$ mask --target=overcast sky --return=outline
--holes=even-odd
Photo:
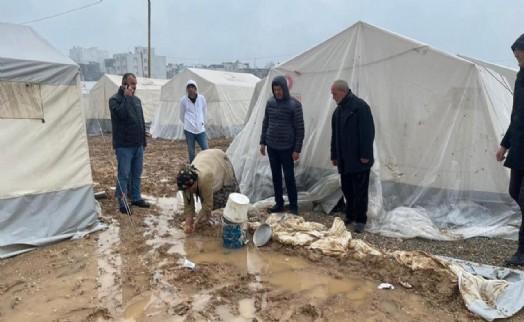
[[[524,0],[279,0],[203,0],[199,1],[161,0],[152,0],[152,43],[157,55],[167,56],[168,62],[181,63],[188,65],[218,63],[237,60],[261,67],[270,61],[278,64],[316,45],[349,27],[360,20],[408,37],[453,54],[460,54],[497,64],[518,68],[509,46],[524,32],[523,16],[524,12]],[[147,46],[147,0],[45,0],[0,0],[0,22],[24,23],[74,10],[84,6],[88,7],[45,20],[27,23],[38,31],[52,44],[67,55],[73,46],[92,47],[108,50],[110,54],[133,51],[135,46]]]

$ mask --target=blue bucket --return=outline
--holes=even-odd
[[[247,238],[246,233],[247,229],[244,229],[242,224],[233,223],[223,218],[223,246],[227,248],[239,248],[243,247],[246,243]]]

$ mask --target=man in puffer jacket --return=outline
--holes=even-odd
[[[509,188],[509,194],[517,203],[521,211],[522,221],[524,224],[524,125],[524,33],[514,43],[511,48],[518,62],[520,69],[517,75],[514,90],[513,105],[510,124],[496,154],[496,158],[499,162],[504,160],[506,152],[509,150],[504,166],[511,169]],[[512,265],[524,265],[524,226],[522,223],[519,230],[518,247],[517,252],[509,259],[505,263]]]
[[[189,163],[193,162],[195,155],[195,141],[197,141],[202,151],[208,149],[208,145],[207,136],[205,128],[205,121],[207,114],[207,104],[204,96],[197,93],[198,89],[195,80],[188,80],[186,87],[186,95],[181,98],[180,105],[180,112],[179,116],[184,128],[184,133],[188,147],[189,159]]]
[[[122,84],[117,93],[112,96],[109,100],[109,107],[111,115],[113,143],[118,164],[118,178],[116,186],[116,192],[118,200],[120,213],[129,213],[129,205],[126,198],[128,191],[128,179],[130,188],[131,204],[143,208],[149,208],[149,204],[144,201],[141,196],[141,176],[143,169],[143,153],[147,143],[146,140],[144,116],[140,99],[134,95],[136,88],[137,81],[135,76],[131,73],[127,73],[123,75]]]
[[[284,209],[283,188],[282,183],[282,171],[283,169],[290,206],[289,211],[294,214],[298,214],[298,197],[294,172],[294,161],[299,159],[304,138],[304,126],[302,105],[298,100],[290,96],[286,78],[282,76],[276,76],[272,82],[272,88],[273,96],[268,99],[266,106],[264,119],[262,125],[262,132],[260,140],[260,153],[265,156],[267,146],[267,152],[269,157],[276,204],[267,210],[270,212],[282,212]]]

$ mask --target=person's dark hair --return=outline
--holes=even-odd
[[[122,85],[127,85],[127,80],[129,77],[133,77],[136,78],[136,76],[132,73],[125,73],[122,78]]]
[[[193,184],[198,178],[198,170],[192,165],[184,165],[178,173],[177,178],[177,183],[179,190],[185,190],[191,187]]]

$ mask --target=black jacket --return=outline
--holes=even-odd
[[[356,96],[350,91],[346,97],[342,100],[335,110],[332,117],[331,156],[331,160],[336,160],[339,173],[344,174],[360,172],[370,169],[374,165],[373,146],[375,132],[373,119],[370,108],[366,102]],[[362,163],[359,159],[369,159],[369,163]]]
[[[302,147],[304,136],[304,129],[303,112],[301,103],[293,97],[290,96],[289,91],[285,77],[281,76],[276,76],[271,85],[278,85],[282,87],[284,92],[284,96],[282,100],[277,100],[274,96],[269,98],[266,105],[265,114],[262,126],[262,132],[260,140],[260,145],[266,145],[276,150],[282,151],[290,149],[300,153]]]
[[[113,142],[113,148],[128,147],[146,146],[145,128],[145,124],[141,102],[139,98],[135,96],[125,96],[122,87],[121,89],[109,99],[109,107],[111,115]]]
[[[509,150],[506,160],[504,164],[508,168],[520,170],[524,170],[524,68],[521,68],[517,75],[514,91],[513,102],[510,125],[500,145]]]

